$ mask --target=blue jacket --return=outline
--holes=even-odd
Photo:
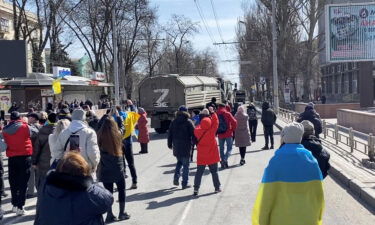
[[[59,225],[104,225],[102,214],[106,212],[111,206],[113,202],[113,198],[112,194],[102,187],[93,183],[93,179],[90,177],[77,177],[53,171],[51,171],[47,176],[46,181],[38,193],[37,214],[35,220],[34,225],[44,225],[48,224]]]

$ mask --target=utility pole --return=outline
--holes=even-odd
[[[278,85],[278,81],[277,62],[277,41],[276,22],[276,0],[272,0],[272,29],[273,49],[273,92],[274,106],[274,110],[277,115],[279,108],[279,100]]]
[[[115,18],[116,14],[115,12],[116,5],[115,5],[112,10],[112,29],[113,47],[113,70],[114,74],[115,92],[115,105],[120,105],[119,88],[119,77],[118,62],[117,37],[117,26]]]

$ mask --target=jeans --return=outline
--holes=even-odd
[[[231,154],[233,142],[233,137],[229,137],[227,138],[219,139],[220,152],[220,156],[222,161],[227,161]],[[227,145],[227,150],[225,154],[224,150],[225,146],[224,147],[225,141]]]
[[[32,163],[31,156],[17,156],[15,157],[10,157],[8,161],[9,175],[9,181],[11,192],[12,200],[11,198],[12,205],[22,209],[25,204],[26,196],[26,192],[28,181],[30,177],[31,161]]]
[[[256,141],[256,134],[258,122],[257,120],[249,120],[249,126],[251,137],[251,141],[254,142]]]
[[[265,146],[268,147],[269,145],[269,140],[270,138],[271,146],[274,146],[274,141],[273,132],[274,134],[273,130],[273,126],[264,126],[264,130],[265,142]]]
[[[177,157],[177,162],[175,170],[174,179],[176,181],[178,181],[181,175],[181,167],[182,169],[182,186],[186,186],[188,184],[189,172],[189,167],[190,161],[189,157]]]
[[[118,192],[118,196],[119,202],[121,202],[125,203],[126,195],[126,186],[125,179],[123,178],[116,182],[115,181],[117,188]],[[107,190],[113,194],[113,189],[114,183],[103,183],[103,185]]]
[[[213,163],[215,164],[208,165],[212,178],[215,189],[219,189],[221,184],[220,183],[218,173],[218,167],[217,163]],[[197,171],[195,176],[194,185],[194,190],[199,190],[200,184],[201,186],[201,181],[203,174],[205,170],[206,165],[198,165],[197,167]]]
[[[132,146],[132,141],[131,136],[123,140],[124,149],[123,149],[127,163],[128,166],[131,174],[133,184],[137,184],[137,175],[134,162],[134,158]]]

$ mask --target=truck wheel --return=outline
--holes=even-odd
[[[169,127],[171,123],[171,121],[170,120],[166,120],[161,122],[161,127],[159,128],[155,128],[155,131],[160,134],[162,134],[166,133],[169,128]]]

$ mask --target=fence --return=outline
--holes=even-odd
[[[337,124],[328,123],[327,121],[323,120],[323,139],[328,142],[332,144],[337,145],[340,143],[345,145],[349,147],[351,153],[357,151],[362,153],[368,155],[371,161],[375,161],[375,138],[372,133],[366,134],[356,131],[351,128],[344,127]],[[298,117],[299,114],[293,111],[281,108],[279,108],[279,118],[288,123],[295,121]],[[356,138],[355,135],[359,137],[361,138]]]

